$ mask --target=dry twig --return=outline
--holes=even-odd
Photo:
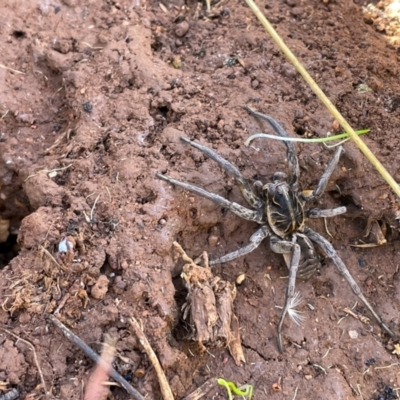
[[[197,389],[181,400],[199,400],[207,394],[212,388],[216,386],[217,378],[210,378],[203,384]]]
[[[52,146],[46,149],[44,153],[44,155],[45,155],[49,154],[51,150],[52,150],[59,145],[60,145],[61,141],[66,137],[67,138],[67,142],[69,141],[69,137],[72,130],[71,129],[67,129],[66,131],[62,133]]]
[[[67,165],[67,166],[51,170],[46,170],[48,169],[41,170],[35,173],[28,176],[24,181],[25,182],[27,182],[30,178],[34,177],[39,174],[42,173],[50,174],[55,172],[65,170],[71,167],[74,164],[72,164]]]
[[[8,67],[3,64],[0,64],[0,68],[2,68],[8,70],[17,74],[25,74],[24,72]]]
[[[134,331],[140,342],[147,354],[156,372],[159,382],[161,390],[164,400],[174,400],[173,394],[165,375],[163,370],[157,357],[150,345],[139,324],[137,320],[131,316],[130,323]]]
[[[60,321],[53,315],[50,315],[49,317],[52,323],[57,326],[66,337],[73,343],[77,346],[93,361],[97,363],[101,362],[100,356],[95,352],[81,339],[73,333]],[[139,400],[145,400],[143,396],[126,381],[112,366],[109,370],[109,375],[123,387],[134,399]]]

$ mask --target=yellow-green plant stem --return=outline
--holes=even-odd
[[[366,145],[356,134],[352,128],[324,93],[291,51],[286,45],[282,39],[269,22],[255,3],[251,0],[245,0],[247,4],[273,39],[288,59],[302,76],[317,96],[328,109],[333,116],[346,132],[348,132],[351,138],[383,178],[391,187],[400,199],[400,187],[385,168]]]
[[[248,384],[242,386],[238,388],[236,386],[233,382],[227,381],[226,380],[222,378],[218,378],[217,381],[218,384],[225,387],[227,391],[229,400],[233,400],[232,391],[234,395],[240,395],[238,396],[248,397],[249,400],[251,400],[253,392],[253,386]]]

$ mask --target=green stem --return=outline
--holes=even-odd
[[[228,393],[229,400],[233,400],[232,393],[232,391],[235,395],[244,396],[248,396],[249,400],[251,400],[251,399],[253,392],[253,386],[247,384],[237,388],[235,384],[232,382],[227,381],[222,378],[218,378],[217,381],[218,384],[225,387]]]

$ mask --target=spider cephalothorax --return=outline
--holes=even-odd
[[[210,264],[224,263],[245,255],[256,249],[265,238],[269,237],[270,246],[273,251],[283,255],[289,271],[289,279],[284,306],[278,326],[278,350],[283,351],[281,332],[284,319],[287,313],[291,314],[291,306],[298,301],[299,295],[294,292],[296,277],[307,279],[314,274],[319,265],[319,257],[316,250],[316,246],[328,257],[332,259],[338,270],[350,285],[353,291],[368,309],[383,329],[392,337],[396,337],[375,311],[362,293],[360,288],[331,244],[322,236],[305,225],[307,218],[333,217],[347,211],[345,207],[324,210],[316,208],[307,209],[305,206],[322,195],[339,160],[343,147],[338,147],[321,178],[316,188],[310,193],[305,194],[299,191],[299,167],[298,160],[293,143],[285,140],[289,170],[287,175],[281,172],[275,172],[272,182],[265,184],[257,180],[252,187],[235,166],[208,147],[192,141],[184,137],[180,137],[183,141],[198,149],[205,155],[213,160],[229,175],[235,180],[245,201],[250,205],[251,209],[246,208],[219,195],[207,191],[199,187],[173,179],[158,173],[157,177],[191,192],[211,200],[217,204],[228,209],[235,214],[244,219],[256,222],[261,226],[250,238],[249,244],[235,251],[210,262]],[[269,123],[276,133],[282,137],[289,136],[283,128],[272,118],[246,107],[251,114]]]

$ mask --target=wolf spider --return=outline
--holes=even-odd
[[[331,175],[338,163],[342,150],[341,145],[337,148],[325,171],[321,177],[317,186],[311,193],[300,192],[298,183],[300,170],[297,156],[293,142],[285,141],[289,171],[288,177],[284,172],[275,172],[272,182],[264,184],[259,181],[254,182],[253,189],[237,168],[210,148],[192,141],[185,137],[180,139],[189,144],[217,163],[223,170],[235,180],[245,201],[250,205],[250,209],[196,186],[182,182],[161,174],[155,174],[158,178],[210,200],[222,207],[226,208],[241,218],[259,223],[260,227],[250,238],[249,244],[239,249],[210,262],[210,264],[224,263],[245,255],[256,249],[265,238],[269,237],[271,250],[283,255],[289,271],[289,278],[284,305],[277,328],[278,347],[280,352],[284,351],[281,332],[284,319],[288,312],[298,324],[301,318],[293,312],[293,304],[298,304],[298,293],[294,293],[296,277],[307,279],[313,275],[319,266],[319,258],[317,254],[316,247],[320,248],[333,262],[342,276],[346,279],[355,294],[364,304],[379,324],[393,339],[397,337],[382,320],[362,293],[360,288],[331,244],[321,235],[305,225],[306,218],[334,217],[346,212],[346,207],[340,207],[332,209],[305,208],[306,204],[319,198],[325,190]],[[272,118],[246,107],[249,112],[254,116],[269,123],[276,133],[282,137],[289,136],[281,126]]]

